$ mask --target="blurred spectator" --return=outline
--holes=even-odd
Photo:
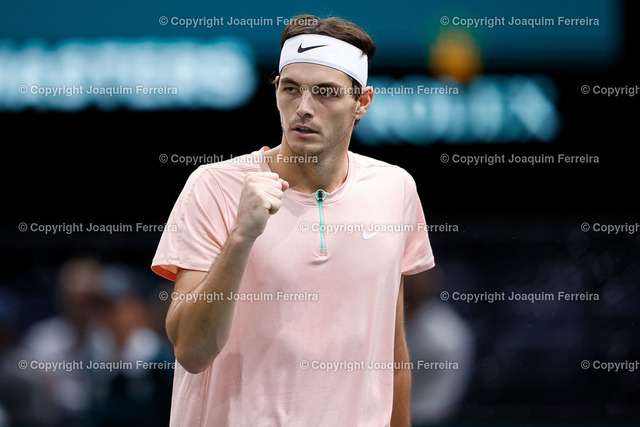
[[[412,420],[415,425],[428,425],[451,420],[455,415],[470,381],[474,358],[474,338],[472,330],[464,319],[448,304],[442,301],[439,295],[444,281],[444,272],[437,267],[419,275],[406,277],[404,289],[406,305],[406,337],[413,366],[412,377]],[[446,362],[442,365],[431,365],[430,362]]]
[[[3,350],[0,368],[4,375],[0,384],[0,427],[5,416],[11,419],[11,425],[32,426],[95,426],[100,427],[138,425],[167,425],[173,375],[173,353],[167,339],[157,331],[157,318],[160,305],[152,312],[145,298],[143,288],[129,268],[121,265],[104,265],[95,258],[79,257],[68,260],[59,268],[54,295],[59,314],[35,323],[26,331],[19,349],[11,351],[5,340],[0,340]],[[44,368],[46,362],[61,362],[54,368]],[[27,369],[16,368],[21,360],[27,361]],[[0,315],[6,311],[0,305]],[[159,300],[157,292],[154,300]]]
[[[106,342],[109,351],[104,358],[93,360],[95,368],[91,370],[94,385],[93,390],[93,401],[90,412],[92,425],[103,427],[115,426],[168,425],[174,363],[173,351],[166,338],[154,330],[153,317],[138,283],[135,283],[135,278],[127,268],[122,266],[111,266],[104,271],[101,277],[99,295],[100,307],[99,311],[101,322],[110,330],[109,338]]]
[[[33,389],[33,397],[31,401],[30,422],[36,425],[59,426],[83,425],[83,416],[88,408],[91,384],[85,372],[77,365],[64,369],[43,369],[41,362],[86,363],[101,352],[100,348],[105,338],[105,333],[97,323],[96,314],[97,281],[103,268],[99,260],[89,257],[77,257],[69,260],[59,268],[54,296],[59,314],[36,323],[27,330],[22,341],[22,351],[24,359],[28,364],[26,371],[30,376]]]
[[[17,311],[21,308],[18,297],[11,291],[0,286],[0,427],[19,426],[29,423],[30,403],[32,395],[29,378],[26,372],[18,367],[22,357],[18,344],[17,319]]]

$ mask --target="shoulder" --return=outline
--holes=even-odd
[[[353,156],[358,174],[362,178],[373,178],[389,180],[398,183],[403,182],[406,186],[415,188],[415,181],[408,171],[401,167],[378,159],[351,152]]]
[[[250,172],[256,172],[261,170],[261,165],[264,161],[264,155],[260,152],[256,152],[234,157],[222,161],[199,166],[194,173],[198,173],[204,175],[228,174],[233,175],[245,175]]]
[[[223,161],[202,165],[193,171],[189,177],[186,186],[191,188],[216,186],[223,187],[241,185],[246,175],[251,172],[259,172],[264,161],[262,154],[258,152],[254,153],[233,157]]]

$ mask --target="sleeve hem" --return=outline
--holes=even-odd
[[[430,269],[435,267],[435,262],[434,257],[430,257],[426,262],[419,262],[412,265],[406,266],[408,267],[403,268],[401,274],[404,276],[414,275]]]
[[[210,265],[205,266],[200,264],[195,264],[177,263],[166,260],[154,260],[152,264],[151,269],[153,272],[166,279],[174,282],[177,274],[178,268],[197,271],[208,272],[210,268]]]

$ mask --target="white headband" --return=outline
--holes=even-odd
[[[281,72],[284,66],[294,63],[311,63],[330,67],[341,71],[352,77],[365,88],[368,75],[368,58],[366,54],[358,48],[346,42],[329,36],[314,34],[302,34],[286,40],[281,51],[279,67],[279,72]]]

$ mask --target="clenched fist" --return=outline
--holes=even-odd
[[[289,188],[289,184],[285,181],[279,178],[278,174],[271,172],[252,172],[247,174],[244,181],[240,198],[236,222],[236,230],[244,237],[250,239],[255,239],[263,233],[270,215],[275,214],[281,207],[284,191]]]

